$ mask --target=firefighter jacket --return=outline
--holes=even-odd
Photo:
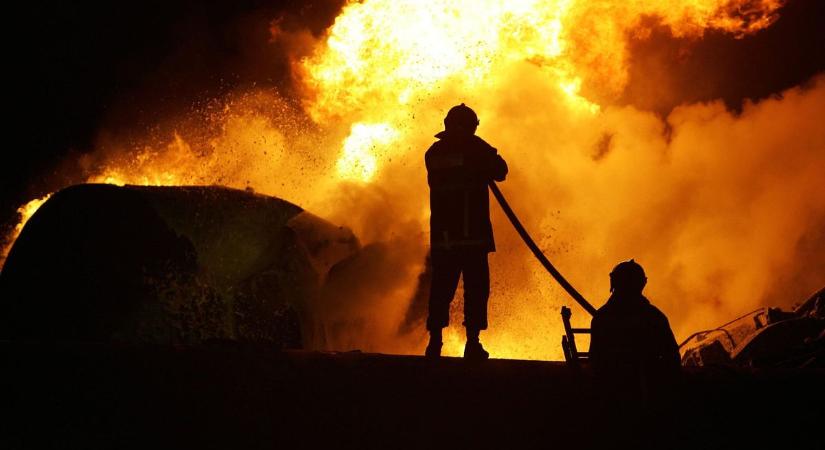
[[[489,214],[488,182],[494,181],[503,181],[508,171],[506,163],[497,153],[496,149],[477,136],[444,131],[436,135],[439,140],[430,147],[425,156],[430,192],[431,217],[430,222],[432,248],[450,250],[480,250],[489,252],[496,251]]]
[[[621,296],[614,293],[607,302],[594,314],[591,324],[590,360],[597,374],[636,377],[644,373],[648,376],[664,375],[678,371],[680,364],[679,349],[665,315],[641,294]]]

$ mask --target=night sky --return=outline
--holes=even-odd
[[[35,3],[9,15],[12,51],[7,60],[16,61],[5,69],[13,77],[7,98],[13,98],[13,120],[6,132],[13,137],[3,153],[0,223],[7,227],[14,223],[16,206],[66,184],[65,169],[80,153],[93,151],[97,136],[103,131],[117,133],[146,130],[169,116],[196,107],[199,102],[220,97],[222,93],[243,85],[274,86],[289,94],[291,81],[284,49],[270,39],[270,21],[282,16],[284,29],[306,28],[318,36],[330,25],[340,7],[342,0],[290,1],[168,1],[149,0],[136,2]],[[804,82],[825,69],[825,2],[818,0],[790,0],[773,27],[743,39],[710,32],[698,43],[672,38],[666,30],[656,29],[651,39],[632,44],[631,79],[620,101],[664,115],[677,104],[722,98],[734,110],[746,99],[761,99]]]

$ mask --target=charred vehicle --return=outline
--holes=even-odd
[[[825,287],[789,312],[778,308],[760,308],[715,328],[694,333],[681,343],[682,361],[683,366],[731,365],[760,368],[773,367],[825,367]]]
[[[154,187],[87,184],[69,187],[54,194],[30,219],[12,248],[0,274],[0,339],[15,341],[57,341],[159,344],[195,344],[210,341],[234,341],[266,343],[288,348],[307,347],[309,342],[317,342],[323,326],[315,313],[332,268],[359,253],[361,246],[350,230],[332,224],[287,201],[246,191],[214,186],[184,187]]]

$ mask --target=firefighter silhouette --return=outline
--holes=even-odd
[[[605,305],[598,309],[591,320],[591,329],[590,360],[597,375],[614,383],[629,383],[637,386],[623,386],[631,389],[638,387],[638,383],[644,383],[671,375],[680,369],[680,357],[678,347],[666,316],[641,293],[648,280],[641,265],[632,259],[619,263],[610,274],[611,295]]]
[[[479,121],[475,112],[463,103],[450,109],[444,121],[445,130],[434,136],[440,139],[430,147],[425,156],[430,192],[430,216],[432,280],[427,323],[430,339],[425,355],[431,357],[439,357],[442,345],[442,329],[449,324],[449,307],[457,288],[459,277],[463,275],[464,291],[464,323],[467,339],[463,357],[471,359],[486,359],[489,355],[479,342],[479,332],[487,328],[487,306],[489,291],[488,253],[496,250],[489,215],[488,184],[492,181],[503,181],[508,171],[507,165],[494,148],[475,134]]]

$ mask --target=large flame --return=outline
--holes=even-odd
[[[597,106],[578,96],[582,82],[595,86],[604,94],[619,95],[627,80],[627,37],[630,32],[643,33],[643,18],[653,17],[670,28],[675,36],[699,36],[710,27],[741,35],[756,31],[771,24],[781,3],[775,0],[648,1],[644,2],[610,1],[540,0],[504,1],[451,0],[438,2],[373,0],[350,3],[335,22],[323,47],[312,57],[303,62],[307,85],[315,90],[307,103],[309,111],[317,121],[337,117],[378,117],[383,120],[408,121],[411,111],[421,111],[421,102],[453,101],[454,96],[473,94],[499,86],[514,68],[527,62],[541,67],[544,76],[574,104],[596,112]]]
[[[803,248],[823,248],[825,239],[818,227],[825,222],[825,186],[818,180],[825,163],[825,131],[809,118],[825,115],[825,82],[805,91],[791,90],[782,98],[747,106],[741,115],[733,115],[720,103],[681,106],[664,121],[651,113],[614,105],[628,81],[629,39],[644,39],[654,25],[667,27],[674,36],[698,38],[711,28],[742,38],[774,23],[781,0],[665,0],[644,2],[565,0],[455,0],[433,1],[366,0],[349,2],[312,53],[294,63],[301,98],[288,100],[264,90],[230,94],[222,107],[197,119],[181,118],[168,126],[176,131],[160,145],[154,137],[139,143],[112,142],[82,162],[88,181],[141,184],[222,184],[282,196],[354,229],[365,243],[388,243],[394,282],[379,283],[380,269],[355,282],[382,286],[362,311],[372,325],[327,346],[401,352],[421,352],[423,332],[400,336],[397,331],[413,293],[426,251],[428,207],[423,155],[449,106],[465,101],[481,116],[480,135],[497,147],[510,164],[512,174],[502,187],[550,257],[597,306],[607,293],[607,274],[614,263],[632,256],[644,264],[650,277],[649,297],[669,315],[678,336],[713,324],[775,297],[800,272],[814,285],[825,280],[794,259]],[[533,260],[500,213],[493,211],[499,250],[492,258],[491,329],[482,336],[495,357],[560,358],[558,308],[569,301]],[[453,325],[446,333],[446,354],[461,354],[461,327]],[[573,321],[586,322],[585,313],[577,312]]]

